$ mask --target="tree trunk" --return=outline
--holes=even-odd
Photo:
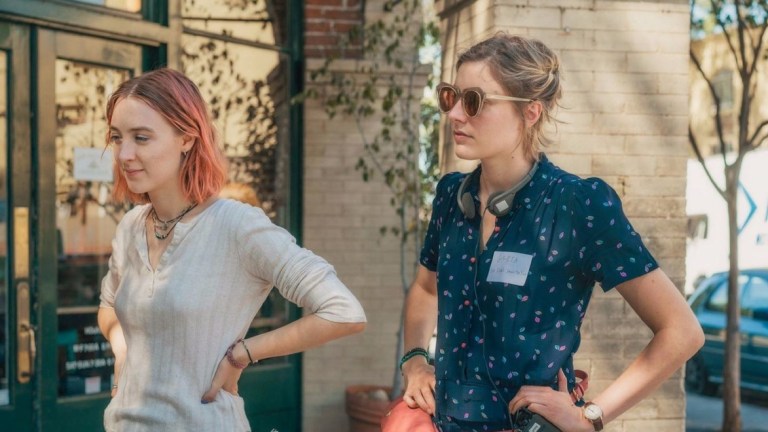
[[[723,373],[723,392],[722,396],[724,407],[722,431],[737,432],[742,430],[741,411],[740,382],[740,349],[741,345],[740,328],[740,297],[738,281],[739,266],[738,261],[738,229],[737,225],[738,169],[740,164],[735,164],[726,170],[726,189],[725,193],[727,198],[730,259],[730,264],[728,280],[728,303],[725,348],[725,359]]]

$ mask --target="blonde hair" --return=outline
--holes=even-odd
[[[494,79],[512,96],[537,100],[542,106],[542,113],[539,121],[529,127],[524,126],[524,130],[522,146],[524,154],[534,160],[538,160],[541,148],[549,143],[542,130],[543,124],[554,120],[553,113],[562,94],[559,59],[555,53],[541,41],[501,32],[476,44],[462,53],[459,57],[456,66],[457,71],[463,63],[484,62],[489,66]],[[520,108],[528,102],[516,102]]]
[[[261,202],[253,188],[243,183],[227,183],[219,193],[219,197],[224,198],[230,198],[257,207],[261,207]]]

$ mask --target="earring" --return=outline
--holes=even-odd
[[[183,158],[186,158],[187,156],[188,151],[184,151],[183,153],[182,151]]]

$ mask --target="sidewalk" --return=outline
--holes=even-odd
[[[721,397],[707,397],[687,392],[686,421],[686,432],[710,432],[721,431],[723,404]],[[768,432],[768,398],[743,398],[742,407],[742,432]]]

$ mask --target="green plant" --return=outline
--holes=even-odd
[[[347,34],[339,49],[340,54],[353,52],[362,45],[364,60],[356,63],[352,70],[336,70],[337,58],[328,58],[321,67],[310,72],[309,80],[315,84],[301,97],[318,99],[330,119],[342,116],[352,119],[357,127],[364,152],[355,165],[365,182],[381,181],[390,193],[390,203],[398,217],[396,225],[379,227],[380,235],[395,235],[399,241],[400,279],[403,295],[406,295],[418,262],[412,255],[419,250],[429,216],[432,193],[439,174],[437,146],[439,112],[433,99],[424,97],[425,84],[430,89],[434,88],[431,75],[424,84],[418,81],[427,74],[421,55],[426,47],[437,45],[437,25],[432,21],[422,19],[422,2],[418,0],[404,0],[385,4],[385,14],[379,19],[354,29]],[[402,356],[403,311],[401,311],[395,362]],[[396,367],[393,380],[392,397],[402,392],[402,377]],[[367,128],[367,119],[378,119],[378,128]]]

